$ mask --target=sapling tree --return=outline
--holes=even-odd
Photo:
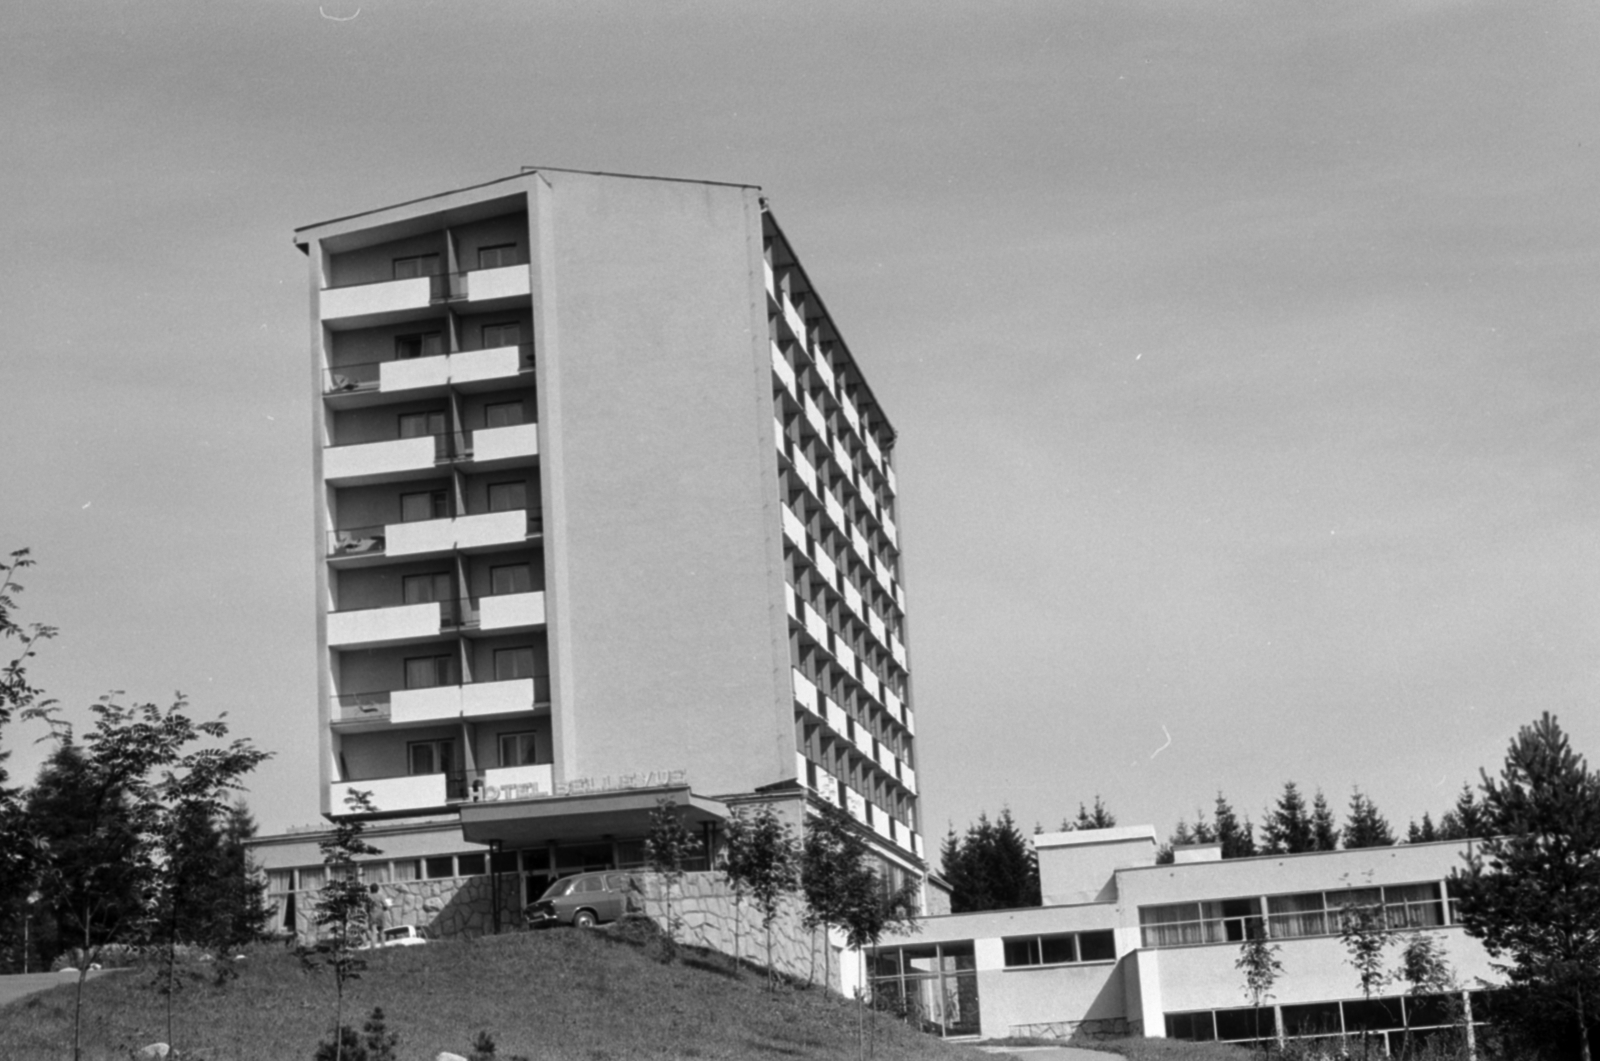
[[[828,937],[831,928],[843,924],[846,910],[845,880],[848,860],[847,849],[855,838],[847,816],[835,807],[825,805],[820,812],[806,819],[800,857],[800,884],[804,907],[802,923],[811,932],[821,929],[825,992],[831,985],[831,962]],[[812,947],[813,967],[817,947]]]
[[[799,863],[792,829],[770,804],[763,804],[752,813],[742,810],[737,816],[741,826],[729,830],[724,871],[736,889],[748,891],[761,915],[765,939],[768,990],[775,988],[773,961],[773,926],[780,912],[782,901],[799,887]]]
[[[746,881],[747,874],[742,864],[749,844],[748,837],[750,824],[744,808],[736,808],[725,823],[723,830],[722,869],[734,900],[734,940],[733,967],[736,973],[740,970],[741,957],[742,907],[748,888]]]
[[[367,966],[357,949],[368,942],[374,907],[372,895],[364,881],[358,858],[382,853],[364,839],[365,823],[363,816],[376,812],[370,791],[349,791],[345,800],[349,813],[335,820],[335,828],[319,842],[326,878],[315,904],[315,920],[321,939],[315,949],[302,949],[302,958],[309,962],[315,954],[334,974],[336,993],[333,1061],[343,1061],[343,1048],[347,1031],[342,1020],[343,997],[347,981],[358,979]]]
[[[1450,1009],[1453,1014],[1461,1016],[1461,1008],[1454,971],[1446,957],[1443,938],[1427,933],[1419,932],[1411,935],[1401,948],[1395,979],[1405,983],[1411,996],[1451,995]],[[1406,1047],[1403,1053],[1410,1054],[1411,1027],[1408,1020],[1405,1036]]]
[[[651,812],[650,826],[645,843],[646,864],[662,878],[664,889],[665,916],[668,939],[668,959],[674,955],[681,921],[674,905],[674,893],[679,890],[689,862],[701,855],[703,844],[684,824],[676,802],[670,797],[658,797],[656,808]]]
[[[1381,902],[1365,901],[1352,893],[1351,900],[1338,909],[1339,937],[1346,950],[1346,960],[1356,971],[1364,999],[1368,1001],[1391,978],[1385,967],[1384,954],[1394,941],[1394,934],[1388,924]],[[1363,1058],[1368,1056],[1370,1041],[1364,1025],[1362,1031]]]
[[[39,643],[56,636],[55,628],[40,624],[24,624],[17,620],[17,598],[24,588],[17,580],[17,573],[33,564],[27,549],[14,550],[0,565],[0,911],[21,908],[33,886],[33,857],[35,847],[30,835],[20,790],[8,785],[9,778],[5,766],[9,753],[4,746],[4,727],[14,720],[16,713],[37,706],[49,706],[41,691],[30,682],[27,673],[28,661],[35,656]]]
[[[1260,1039],[1260,1010],[1266,1001],[1273,997],[1273,989],[1284,968],[1279,959],[1280,947],[1271,941],[1263,925],[1251,924],[1248,936],[1241,944],[1235,967],[1244,974],[1246,994],[1255,1010],[1256,1038]]]

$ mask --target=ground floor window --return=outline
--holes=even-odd
[[[1287,1038],[1356,1040],[1366,1035],[1369,1044],[1397,1056],[1406,1047],[1408,1038],[1413,1049],[1423,1041],[1453,1034],[1464,1034],[1469,1024],[1479,1024],[1486,1014],[1488,1001],[1483,991],[1457,994],[1388,996],[1370,999],[1339,1000],[1260,1007],[1244,1007],[1169,1013],[1164,1016],[1168,1038],[1196,1041],[1214,1041],[1267,1045],[1281,1032]]]
[[[969,941],[877,948],[865,957],[873,1006],[897,1015],[928,1032],[946,1037],[980,1035],[979,996],[973,944]]]
[[[1005,967],[1019,968],[1105,961],[1113,961],[1115,957],[1114,936],[1110,930],[1101,931],[1018,937],[1006,937],[1003,942]]]

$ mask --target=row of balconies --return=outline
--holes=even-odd
[[[809,637],[833,657],[843,670],[862,685],[873,700],[884,705],[897,722],[906,725],[900,700],[888,680],[880,677],[871,663],[855,650],[851,643],[831,626],[826,617],[808,602],[801,599],[794,587],[786,585],[786,600],[791,620],[806,632]],[[904,647],[895,636],[886,633],[882,621],[869,611],[869,618],[877,621],[868,624],[868,631],[882,649],[905,671]]]
[[[340,781],[330,785],[330,806],[342,812],[348,792],[368,791],[377,810],[384,813],[413,812],[448,808],[452,804],[549,796],[553,790],[553,768],[550,763],[465,771]]]
[[[814,491],[808,496],[826,521],[849,542],[850,550],[878,584],[882,591],[903,613],[905,608],[905,594],[892,568],[884,562],[858,528],[845,517],[842,508],[830,493],[824,492],[818,498]],[[812,554],[806,522],[784,501],[782,516],[785,535],[810,558]],[[836,571],[839,565],[830,555],[827,561]],[[842,580],[842,586],[854,588],[847,577]],[[803,462],[803,455],[795,452],[794,457]],[[848,592],[835,584],[835,592]],[[804,478],[797,469],[797,478]]]
[[[531,293],[531,273],[526,263],[447,274],[426,275],[326,288],[319,293],[319,318],[325,323],[355,324],[428,309],[445,304],[461,303],[470,305],[496,303],[529,297]]]
[[[532,342],[490,348],[434,354],[425,356],[334,364],[324,371],[324,392],[328,395],[375,393],[380,394],[408,394],[430,388],[455,387],[509,380],[534,369],[534,350]]]
[[[837,474],[850,484],[859,495],[862,505],[873,519],[880,522],[887,521],[890,529],[886,532],[897,545],[897,533],[894,529],[888,501],[881,501],[865,471],[859,471],[846,446],[830,428],[827,419],[809,393],[798,395],[790,382],[795,377],[786,359],[774,343],[772,353],[775,375],[788,397],[805,430],[822,442],[837,468]],[[886,497],[892,499],[895,492],[886,490]],[[785,404],[779,399],[780,409]]]
[[[766,288],[771,305],[777,312],[772,316],[774,331],[787,332],[786,338],[792,341],[804,352],[824,390],[832,401],[837,403],[841,414],[861,442],[863,450],[891,493],[898,493],[894,472],[872,432],[864,427],[861,416],[852,400],[837,380],[835,371],[820,343],[814,342],[805,309],[796,306],[789,293],[776,279],[770,263],[765,263]],[[788,372],[778,372],[792,396],[796,393],[798,382],[793,368],[775,347],[775,364],[781,360]],[[826,320],[819,307],[816,317]],[[784,329],[775,327],[780,320]]]
[[[867,628],[872,637],[887,651],[903,671],[908,671],[907,655],[903,644],[884,619],[866,602],[861,593],[847,577],[841,577],[836,565],[818,543],[814,543],[800,520],[787,505],[780,503],[781,517],[785,535],[797,552],[804,556],[831,591],[842,597],[846,606]],[[874,565],[874,577],[887,594],[892,594],[903,609],[903,592],[895,585],[889,572],[880,563]],[[791,610],[791,617],[798,620],[802,617]]]
[[[331,611],[327,617],[327,644],[333,648],[367,647],[420,641],[448,634],[471,632],[515,632],[546,625],[544,592],[521,592],[449,600]]]
[[[330,562],[368,558],[421,557],[519,544],[542,534],[542,514],[539,510],[511,509],[502,511],[339,529],[328,532],[327,548]]]
[[[808,492],[822,504],[831,522],[835,523],[842,533],[852,534],[862,542],[857,549],[865,558],[871,552],[870,543],[830,487],[823,487],[819,471],[799,445],[789,438],[781,422],[776,417],[774,423],[776,448]],[[837,440],[830,440],[826,449],[834,466],[832,474],[835,482],[842,480],[851,486],[851,509],[858,502],[872,524],[876,525],[891,548],[898,552],[898,529],[886,505],[880,508],[871,493],[864,490],[865,483],[857,483],[836,448]]]
[[[802,784],[832,805],[842,808],[855,820],[872,829],[877,835],[919,858],[923,858],[923,847],[921,838],[914,828],[894,816],[800,753],[797,753],[797,775]]]
[[[918,793],[915,769],[897,756],[887,744],[873,736],[865,727],[858,724],[830,697],[817,688],[813,682],[797,669],[792,669],[792,684],[794,700],[813,718],[826,724],[839,738],[847,741],[860,751],[861,755],[872,762],[887,775],[913,794]]]
[[[451,431],[382,441],[330,445],[323,450],[323,478],[331,485],[346,485],[374,481],[389,476],[414,474],[453,464],[468,470],[486,470],[536,458],[538,454],[538,426],[535,422],[467,431]]]

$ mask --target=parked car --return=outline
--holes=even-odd
[[[420,945],[427,942],[420,929],[414,925],[404,925],[384,929],[378,947],[396,947]]]
[[[630,878],[628,874],[613,872],[579,874],[558,880],[547,889],[540,898],[525,909],[524,916],[529,927],[539,928],[557,924],[566,924],[584,928],[620,919],[626,910]]]

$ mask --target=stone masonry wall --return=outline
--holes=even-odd
[[[378,885],[373,922],[375,930],[414,924],[429,938],[455,938],[485,935],[494,932],[493,917],[494,882],[489,875],[388,883]],[[521,928],[522,886],[520,874],[500,874],[501,932]],[[315,938],[314,907],[316,892],[302,893],[296,908],[296,928],[300,938],[308,940]],[[384,899],[392,904],[385,908]]]

